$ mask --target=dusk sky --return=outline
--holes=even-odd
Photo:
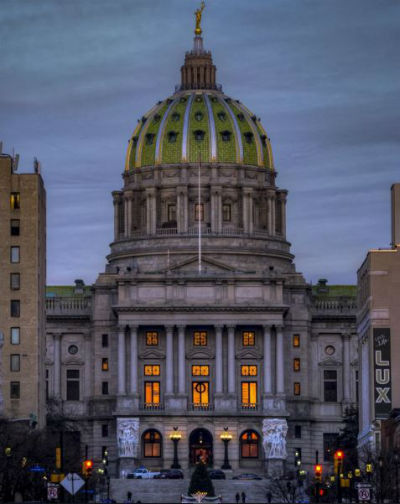
[[[240,100],[260,118],[272,142],[279,187],[288,189],[287,232],[298,270],[313,284],[322,276],[332,283],[356,283],[356,272],[369,248],[390,246],[390,185],[400,181],[400,1],[391,0],[208,0],[203,17],[204,46],[211,50],[218,69],[217,79],[227,95]],[[0,87],[0,140],[6,153],[20,153],[20,171],[31,171],[34,155],[41,161],[47,193],[48,284],[70,284],[78,277],[91,284],[103,270],[113,233],[113,208],[111,191],[121,188],[126,149],[137,120],[159,100],[171,95],[179,80],[185,51],[192,47],[194,20],[193,13],[201,1],[190,0],[1,0],[0,27],[1,66]]]

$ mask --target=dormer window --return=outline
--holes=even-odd
[[[217,115],[219,120],[223,122],[226,120],[226,113],[221,111],[221,113],[220,111]]]
[[[169,131],[168,134],[168,142],[171,143],[176,143],[177,139],[178,133],[174,131]]]
[[[267,136],[265,135],[261,135],[261,139],[264,144],[267,145]]]
[[[155,134],[151,133],[147,133],[145,139],[146,137],[146,145],[152,145],[154,140]]]
[[[194,137],[196,141],[204,141],[205,131],[201,130],[196,130],[192,133],[194,133]]]
[[[178,122],[180,118],[180,114],[176,112],[175,111],[172,115],[172,119],[174,122]]]
[[[237,113],[237,117],[240,121],[244,121],[244,115],[243,113],[239,113],[238,115]]]
[[[133,147],[136,147],[138,142],[138,137],[134,136],[136,137],[132,137],[132,143]]]
[[[146,122],[147,118],[144,116],[142,116],[141,120],[143,124]]]
[[[223,131],[221,133],[222,140],[225,142],[227,142],[231,140],[231,132],[227,130]]]
[[[200,103],[202,100],[201,96],[196,96],[195,101],[198,103]]]
[[[181,97],[180,99],[180,103],[184,103],[188,100],[184,97]]]
[[[202,112],[198,111],[196,111],[195,116],[194,116],[196,120],[196,121],[200,122],[202,120],[204,116]]]
[[[212,98],[211,96],[211,100],[214,104],[215,103],[218,101],[217,97],[213,96]]]
[[[154,118],[154,122],[156,122],[160,121],[161,117],[159,114],[155,114]]]
[[[244,136],[246,143],[251,144],[252,144],[254,135],[253,134],[252,132],[246,132],[245,131]]]

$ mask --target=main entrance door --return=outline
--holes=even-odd
[[[201,462],[209,466],[213,466],[213,438],[210,432],[207,429],[199,428],[193,431],[190,435],[189,440],[189,445],[190,463],[194,465]]]

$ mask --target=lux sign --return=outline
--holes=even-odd
[[[375,414],[376,418],[386,418],[391,410],[391,380],[390,357],[390,328],[374,328],[373,332],[374,346],[374,380]]]

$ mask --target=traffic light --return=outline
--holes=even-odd
[[[300,468],[301,464],[301,453],[299,449],[296,449],[295,452],[295,466],[298,470]]]
[[[322,482],[322,474],[323,470],[322,465],[318,464],[314,466],[314,472],[315,478],[317,482]]]
[[[337,475],[341,469],[344,457],[344,452],[341,450],[337,450],[334,454],[334,473]]]
[[[93,461],[90,459],[86,459],[88,460],[84,460],[82,466],[82,473],[86,478],[90,478],[91,474],[92,476],[93,466]]]

